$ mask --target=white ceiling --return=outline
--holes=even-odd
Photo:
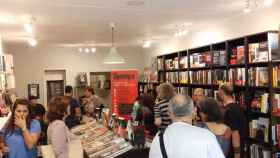
[[[191,22],[190,30],[194,30],[200,27],[207,27],[208,23],[213,23],[242,14],[242,11],[245,5],[245,0],[0,0],[0,34],[2,34],[4,41],[8,43],[23,42],[28,35],[24,32],[22,16],[32,16],[36,18],[35,26],[35,30],[39,43],[60,45],[65,44],[69,44],[90,43],[99,46],[105,46],[111,43],[111,30],[108,23],[112,21],[116,23],[115,41],[119,45],[140,45],[145,40],[159,40],[169,38],[173,38],[173,34],[177,25]],[[3,17],[7,18],[10,17],[10,22],[3,22]]]

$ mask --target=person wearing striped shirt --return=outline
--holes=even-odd
[[[167,127],[169,125],[172,123],[168,110],[169,106],[169,102],[171,98],[175,95],[175,90],[173,86],[171,84],[167,83],[162,83],[158,88],[158,97],[159,101],[154,107],[155,119],[155,123],[158,127],[160,131],[164,131]]]

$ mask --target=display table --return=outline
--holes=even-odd
[[[81,139],[83,148],[86,154],[86,157],[91,158],[110,158],[117,157],[133,149],[133,146],[128,142],[124,139],[120,137],[119,137],[102,125],[101,125],[95,122],[97,121],[93,121],[87,123],[83,125],[77,126],[70,131]]]

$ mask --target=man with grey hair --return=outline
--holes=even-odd
[[[194,108],[193,102],[190,97],[179,94],[173,97],[170,101],[169,112],[173,123],[167,127],[164,133],[159,133],[154,139],[151,146],[150,151],[149,158],[224,158],[224,155],[217,141],[215,136],[208,130],[193,126],[192,125],[192,115],[194,112]]]

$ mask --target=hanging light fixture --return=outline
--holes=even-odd
[[[109,52],[107,56],[104,58],[103,63],[106,64],[120,64],[125,63],[125,59],[118,53],[116,47],[114,45],[114,32],[115,24],[113,23],[111,23],[110,26],[112,30],[112,47],[111,47]]]

